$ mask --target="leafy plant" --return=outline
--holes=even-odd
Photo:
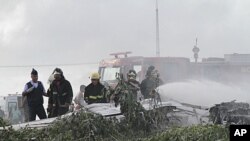
[[[158,134],[156,136],[149,138],[151,139],[146,139],[146,141],[187,141],[229,141],[229,129],[222,126],[216,125],[204,125],[206,126],[200,125],[196,125],[198,126],[183,127],[179,127],[173,128]]]

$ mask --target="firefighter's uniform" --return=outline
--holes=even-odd
[[[69,107],[72,101],[73,95],[73,91],[70,82],[64,78],[63,73],[61,69],[57,68],[58,70],[54,72],[54,75],[57,74],[61,75],[61,79],[57,80],[55,79],[50,86],[50,87],[47,93],[49,96],[48,113],[49,111],[48,117],[54,117],[59,116],[65,114],[69,111]]]
[[[157,70],[152,66],[151,65],[148,69],[146,76],[146,80],[145,78],[141,83],[141,92],[146,100],[148,98],[152,97],[149,95],[159,86],[163,84],[163,81],[159,78],[159,74],[158,70]]]
[[[84,99],[88,104],[97,103],[105,103],[107,102],[105,94],[106,93],[106,89],[105,89],[104,85],[103,85],[99,82],[100,76],[98,73],[93,73],[91,77],[91,80],[98,81],[95,85],[93,82],[90,84],[85,88]]]

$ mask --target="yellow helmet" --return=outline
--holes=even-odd
[[[92,72],[91,79],[100,79],[100,76],[98,72],[94,72],[93,74]]]

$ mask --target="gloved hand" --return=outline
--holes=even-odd
[[[29,93],[33,91],[34,87],[35,86],[33,86],[25,91],[28,93]]]

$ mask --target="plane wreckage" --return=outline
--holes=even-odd
[[[238,103],[234,101],[217,104],[212,107],[204,107],[190,104],[186,103],[182,103],[175,101],[169,101],[163,102],[158,105],[152,105],[151,99],[147,99],[140,102],[143,107],[146,111],[152,111],[157,109],[164,114],[165,117],[168,121],[166,126],[184,126],[202,124],[222,124],[226,125],[233,124],[250,124],[250,111],[249,104],[245,103]],[[115,103],[94,103],[96,104],[85,105],[81,110],[72,112],[67,114],[60,117],[51,118],[40,120],[29,122],[17,124],[11,126],[13,129],[18,130],[24,128],[44,128],[52,124],[56,121],[63,118],[67,118],[71,116],[71,115],[80,111],[89,112],[95,114],[101,115],[107,118],[114,117],[120,120],[126,117],[124,115],[120,110],[120,106],[115,107]],[[4,129],[1,126],[0,129]],[[4,127],[7,128],[9,127]]]

